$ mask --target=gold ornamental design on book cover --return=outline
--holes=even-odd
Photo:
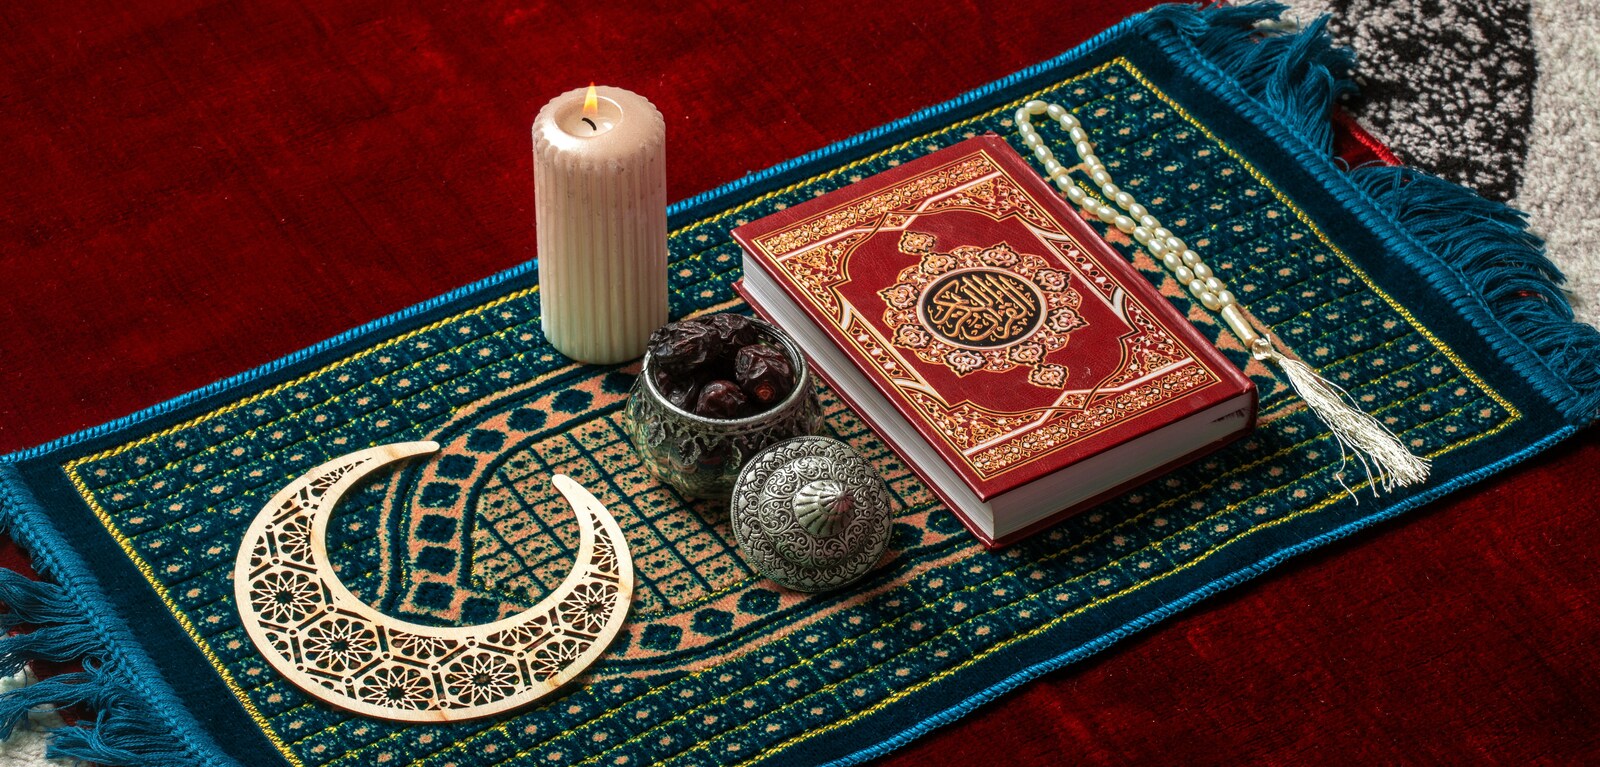
[[[828,327],[857,364],[916,412],[931,439],[941,440],[961,463],[986,482],[1071,446],[1090,443],[1109,431],[1221,381],[1146,302],[1147,292],[1131,291],[1121,280],[1143,278],[1106,269],[1081,239],[1088,230],[1067,226],[985,148],[978,148],[876,189],[842,197],[842,202],[750,238],[747,243],[812,316]]]
[[[1021,254],[1004,242],[987,247],[962,246],[939,253],[935,234],[908,230],[900,237],[899,252],[919,258],[916,265],[902,269],[895,284],[879,293],[889,307],[882,314],[893,344],[932,364],[943,365],[962,377],[978,371],[1003,372],[1026,366],[1030,385],[1060,389],[1064,387],[1070,371],[1065,366],[1046,361],[1048,355],[1065,347],[1070,332],[1086,324],[1077,310],[1083,298],[1071,285],[1071,276],[1037,255]]]

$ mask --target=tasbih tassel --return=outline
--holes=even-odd
[[[1340,446],[1342,453],[1347,450],[1355,454],[1374,483],[1386,491],[1419,483],[1427,479],[1430,467],[1427,459],[1418,457],[1406,449],[1395,435],[1374,417],[1364,412],[1350,402],[1348,394],[1341,388],[1322,377],[1306,363],[1280,353],[1268,343],[1264,351],[1254,354],[1257,359],[1276,363],[1295,392],[1330,430]]]
[[[1125,191],[1115,186],[1078,120],[1062,106],[1034,100],[1016,111],[1016,122],[1023,141],[1044,166],[1046,175],[1073,204],[1133,237],[1156,258],[1208,309],[1218,312],[1257,360],[1276,365],[1295,392],[1331,431],[1346,462],[1353,453],[1376,490],[1418,484],[1428,479],[1429,461],[1413,454],[1377,419],[1359,409],[1343,389],[1319,375],[1310,365],[1279,350],[1268,336],[1257,332],[1233,295],[1201,257]],[[1093,199],[1076,185],[1031,124],[1033,115],[1047,114],[1068,133],[1086,171],[1107,202]]]

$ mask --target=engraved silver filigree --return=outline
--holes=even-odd
[[[731,501],[730,520],[742,555],[760,573],[779,584],[800,591],[821,591],[841,587],[862,577],[878,563],[887,548],[891,526],[892,502],[885,484],[868,463],[842,442],[824,437],[802,437],[775,445],[754,458],[741,472]]]
[[[626,407],[626,432],[645,465],[657,477],[690,498],[726,499],[745,461],[770,445],[798,436],[814,434],[821,429],[821,409],[806,362],[794,340],[768,322],[752,319],[765,341],[777,344],[787,353],[796,376],[796,386],[786,398],[768,411],[741,419],[712,419],[689,413],[667,402],[653,382],[651,354],[646,354]]]

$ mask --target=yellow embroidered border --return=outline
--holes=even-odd
[[[1244,168],[1257,182],[1271,191],[1281,204],[1290,209],[1324,246],[1334,253],[1370,290],[1381,298],[1450,361],[1482,391],[1516,418],[1520,418],[1520,411],[1485,382],[1457,355],[1426,327],[1405,307],[1380,287],[1341,249],[1335,245],[1301,208],[1254,166],[1218,137],[1167,94],[1150,81],[1129,62],[1120,57],[1112,61],[1120,63],[1127,74],[1142,84]]]
[[[1247,170],[1258,183],[1271,190],[1280,202],[1290,209],[1324,246],[1335,253],[1350,270],[1448,359],[1484,393],[1507,410],[1509,417],[1495,428],[1431,453],[1428,457],[1434,458],[1492,435],[1520,419],[1520,411],[1490,387],[1462,360],[1408,311],[1380,287],[1322,232],[1309,216],[1259,171],[1123,58],[1119,57],[1108,63],[1116,63]],[[898,690],[872,706],[841,719],[765,749],[756,757],[742,763],[749,764],[767,760],[790,747],[857,721],[980,660],[1007,646],[1037,635],[1069,618],[1160,581],[1194,566],[1258,531],[1268,529],[1326,508],[1345,496],[1342,490],[1301,511],[1258,525],[1155,578],[1139,582],[1116,593],[1099,598],[1015,637],[995,645],[960,663],[902,690]],[[1191,529],[1234,510],[1240,504],[1235,504],[1197,523]],[[684,755],[707,745],[710,741],[703,741]],[[1025,98],[1012,102],[1013,108],[1030,99]],[[819,694],[835,686],[835,682],[814,693]],[[1353,489],[1359,491],[1370,485],[1369,481]],[[1159,547],[1157,542],[1146,548]]]
[[[290,764],[296,767],[304,767],[304,763],[292,752],[279,734],[274,731],[244,689],[221,662],[208,642],[202,638],[187,615],[171,597],[165,585],[156,575],[153,568],[137,551],[78,473],[78,468],[84,464],[112,457],[165,436],[191,428],[208,420],[234,411],[332,370],[468,316],[478,314],[510,301],[519,299],[537,292],[536,287],[514,292],[494,301],[421,327],[241,400],[126,444],[89,456],[73,460],[63,466],[63,471],[107,531],[116,541],[242,705],[247,713]],[[576,363],[550,371],[539,378],[546,379],[577,368]]]
[[[1247,170],[1260,184],[1273,191],[1279,202],[1288,207],[1325,247],[1332,251],[1369,289],[1383,300],[1485,394],[1507,411],[1509,417],[1494,428],[1435,451],[1432,456],[1440,455],[1471,444],[1498,432],[1520,419],[1520,411],[1479,377],[1465,362],[1417,320],[1413,314],[1374,283],[1369,276],[1352,262],[1346,253],[1335,246],[1307,215],[1252,165],[1220,140],[1166,94],[1154,85],[1126,60],[1119,57],[1091,70],[1059,82],[1016,100],[1010,105],[981,114],[900,143],[857,161],[757,197],[737,206],[673,231],[673,236],[726,219],[769,199],[844,173],[876,160],[885,155],[903,150],[937,135],[950,132],[1014,109],[1019,104],[1075,82],[1097,75],[1114,66],[1119,67],[1155,94]],[[63,468],[76,489],[100,521],[113,536],[206,657],[263,731],[289,762],[297,767],[303,767],[303,763],[288,748],[281,738],[269,727],[266,719],[251,702],[249,697],[222,665],[208,644],[199,635],[192,623],[171,598],[151,567],[136,551],[127,537],[123,535],[78,473],[79,466],[117,455],[165,436],[193,427],[210,419],[236,410],[355,360],[360,359],[451,322],[486,311],[504,303],[522,298],[535,292],[538,288],[529,288],[419,328],[330,364],[292,380],[137,440],[96,454],[68,462]],[[765,750],[752,761],[765,760],[800,742],[847,725],[953,674],[1002,648],[1036,635],[1073,616],[1162,580],[1171,575],[1188,569],[1236,542],[1255,533],[1318,511],[1331,505],[1344,495],[1341,491],[1312,506],[1284,517],[1254,526],[1228,541],[1209,550],[1202,555],[1155,578],[1140,582],[1116,593],[1102,597],[1036,628],[985,650],[976,656],[903,690],[898,691],[869,708]],[[464,746],[495,732],[505,732],[507,724],[501,723],[455,745]],[[650,732],[647,730],[592,757],[586,763],[597,761],[603,755]],[[1196,523],[1190,529],[1233,511],[1246,502],[1240,502]],[[1165,503],[1127,520],[1124,524],[1132,524],[1165,507]],[[1124,556],[1118,562],[1160,547],[1162,540]],[[570,371],[578,366],[568,365],[540,376],[541,380]],[[1318,437],[1311,437],[1275,455],[1280,455],[1314,441]],[[709,669],[675,681],[672,687],[710,671]],[[846,680],[841,680],[809,695],[806,699],[831,689]],[[1431,388],[1384,408],[1396,406],[1422,395]],[[1208,485],[1179,498],[1187,498],[1212,486]],[[703,744],[673,758],[682,757],[705,746]],[[357,753],[353,752],[341,757],[337,762],[343,762]],[[1074,550],[1100,536],[1096,536],[1069,549]],[[1445,417],[1462,409],[1457,409],[1429,421]],[[360,750],[383,743],[384,738]],[[1002,577],[1014,573],[1014,569],[995,577]],[[1104,568],[1078,577],[1087,577]],[[980,587],[985,584],[974,584],[966,588]],[[969,621],[987,613],[973,615]],[[1297,478],[1277,489],[1302,479]],[[1168,501],[1176,503],[1179,497]],[[727,302],[724,307],[737,302]]]
[[[726,211],[704,222],[678,230],[675,234],[691,229],[696,226],[733,215],[769,197],[786,193],[792,190],[851,169],[860,164],[870,162],[886,154],[925,141],[930,137],[992,116],[1005,111],[1013,111],[1017,105],[1076,81],[1097,74],[1114,65],[1118,65],[1168,103],[1177,106],[1169,97],[1140,75],[1135,75],[1136,71],[1129,62],[1119,57],[1086,73],[1048,87],[1016,100],[1010,105],[902,143],[893,148],[830,172],[765,195],[745,204]],[[1467,367],[1465,363],[1435,336],[1420,325],[1413,315],[1399,307],[1400,314],[1488,396],[1507,410],[1508,418],[1493,428],[1433,452],[1429,457],[1436,457],[1476,442],[1497,433],[1520,419],[1520,412]],[[1377,288],[1370,278],[1350,261],[1347,255],[1337,248],[1303,211],[1264,176],[1213,134],[1206,130],[1205,135],[1228,152],[1234,159],[1244,165],[1257,181],[1273,191],[1278,200],[1290,208],[1324,245],[1335,251],[1339,258],[1370,288],[1381,296],[1392,307],[1398,307],[1397,302]],[[746,690],[731,691],[717,700],[709,701],[644,731],[595,755],[579,764],[593,764],[617,749],[646,736],[665,724],[685,719],[705,706],[730,699]],[[1312,506],[1276,521],[1256,526],[1227,542],[1216,547],[1204,556],[1208,557],[1257,530],[1268,528],[1322,509],[1338,501],[1345,494],[1341,490]],[[1088,609],[1159,581],[1171,574],[1187,569],[1201,560],[1197,559],[1153,579],[1141,582],[1121,592],[1104,597],[1071,614],[1079,614],[1084,609]],[[1004,647],[1045,630],[1046,625],[996,645],[977,657],[968,660],[941,673],[938,678],[943,678]],[[755,760],[764,760],[803,740],[813,737],[823,731],[813,731],[800,738],[764,750]],[[1265,461],[1289,453],[1322,437],[1318,436],[1306,439],[1274,455],[1245,467],[1239,467],[1227,477],[1260,465]],[[837,729],[889,703],[885,703],[828,725],[827,730]],[[1241,502],[1225,508],[1195,524],[1199,525],[1213,521],[1218,517],[1236,510],[1245,503]],[[505,730],[505,725],[501,725],[462,741],[460,745],[468,745],[493,732]],[[1380,413],[1402,405],[1434,389],[1428,389],[1389,405],[1378,411]],[[708,669],[678,680],[668,686],[674,688],[712,671]],[[522,750],[512,757],[513,760],[526,756],[544,745],[540,743]],[[895,700],[924,687],[937,679],[929,679],[897,696]],[[1130,519],[1129,523],[1141,520],[1148,514],[1167,506],[1164,504]],[[1464,406],[1418,425],[1419,427],[1461,411]],[[1186,111],[1178,110],[1179,114],[1192,124],[1199,125]],[[800,699],[806,700],[833,687],[836,683]],[[1130,558],[1148,550],[1148,548],[1133,552],[1122,559]],[[1292,479],[1278,489],[1300,481],[1301,477]],[[1051,625],[1072,616],[1067,615],[1054,620]],[[978,588],[992,581],[976,584],[969,588]],[[1016,572],[1011,570],[995,577],[1001,577]],[[1086,577],[1102,570],[1097,570],[1079,577]],[[946,595],[940,602],[948,599],[955,595]],[[1192,497],[1197,491],[1181,497]],[[1364,483],[1355,489],[1359,490],[1368,483]],[[1149,548],[1160,546],[1158,542]],[[588,724],[600,721],[596,719]],[[796,705],[798,701],[789,705]]]
[[[1322,434],[1305,439],[1246,465],[1237,467],[1207,484],[1166,500],[1157,505],[1073,545],[1053,553],[1043,559],[1029,561],[996,574],[984,581],[970,584],[923,605],[918,610],[941,605],[966,594],[983,590],[999,579],[1013,575],[1026,567],[1033,567],[1040,563],[1056,560],[1112,535],[1120,530],[1131,527],[1164,510],[1176,506],[1209,490],[1231,477],[1248,472],[1322,439]],[[581,765],[596,763],[607,754],[647,736],[663,726],[691,718],[706,707],[725,703],[758,687],[771,683],[776,674],[770,674],[764,678],[742,688],[728,692],[714,699],[706,701],[665,721],[657,724],[579,763]],[[1230,505],[1160,541],[1129,553],[1099,568],[1080,574],[1067,583],[1075,583],[1099,574],[1123,562],[1159,548],[1164,542],[1204,525],[1212,523],[1222,516],[1237,511],[1246,505],[1259,502],[1257,497]],[[875,664],[850,677],[815,691],[802,698],[785,705],[780,711],[799,705],[853,678],[880,668],[884,664]],[[651,692],[670,690],[693,682],[717,669],[713,667],[679,679],[657,688]],[[1463,443],[1446,447],[1432,453],[1429,457],[1435,457],[1498,431],[1503,425]],[[890,628],[914,616],[915,612],[907,611],[877,629]],[[835,650],[847,648],[862,640],[862,634],[844,640],[830,649]],[[1278,492],[1300,481],[1305,477],[1293,477],[1266,492]],[[1345,496],[1342,490],[1319,502],[1318,509],[1323,508]],[[965,623],[1007,608],[1012,605],[1003,605],[985,612],[974,613]],[[461,741],[459,745],[467,745],[492,732],[503,730],[502,726]],[[769,647],[784,647],[795,641],[796,637],[792,636],[770,643]],[[541,743],[527,748],[513,756],[513,760],[530,754],[545,744]],[[1020,637],[1000,644],[984,652],[988,654],[1018,641]],[[602,721],[597,718],[566,733],[584,729]],[[1381,413],[1404,404],[1398,401],[1376,412]],[[977,659],[969,659],[950,671],[966,667]],[[1462,410],[1464,406],[1431,420],[1443,418]],[[1164,575],[1141,583],[1145,585],[1161,580]],[[1364,483],[1353,489],[1360,490],[1370,483]],[[1241,535],[1217,548],[1229,545]],[[761,759],[770,754],[770,750],[763,753]],[[1038,594],[1029,594],[1026,599]],[[617,708],[626,708],[625,703]]]
[[[908,696],[940,681],[1012,644],[1032,638],[1073,617],[1137,591],[1200,564],[1235,543],[1256,533],[1321,510],[1342,499],[1345,494],[1341,491],[1309,507],[1281,518],[1250,527],[1239,535],[1193,559],[1177,566],[1158,577],[1139,582],[1111,594],[1098,598],[1014,637],[986,649],[956,665],[945,669],[904,689],[898,690],[865,709],[767,748],[755,757],[740,763],[746,765],[766,761],[793,746],[840,728],[866,717]],[[711,741],[701,741],[695,747],[676,756],[675,761],[707,746]],[[1120,563],[1149,550],[1159,547],[1159,543],[1115,560]],[[813,696],[827,692],[846,680],[839,680],[816,691]],[[1210,518],[1195,523],[1181,532],[1191,531],[1210,522]],[[946,631],[953,631],[986,613],[971,618]],[[1351,489],[1358,492],[1370,485],[1370,481]],[[1034,592],[1028,598],[1040,597],[1045,592]]]

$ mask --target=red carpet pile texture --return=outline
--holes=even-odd
[[[1059,53],[1148,4],[1113,2],[751,4],[689,1],[665,10],[599,8],[577,3],[388,4],[368,0],[344,3],[19,3],[0,12],[0,270],[0,451],[23,448],[141,409],[533,257],[530,121],[549,96],[595,80],[651,97],[667,119],[669,195],[678,200],[897,118]],[[1119,646],[1104,656],[1043,678],[887,759],[897,765],[1024,763],[1584,763],[1600,758],[1600,436],[1593,431],[1468,492],[1315,553]]]

